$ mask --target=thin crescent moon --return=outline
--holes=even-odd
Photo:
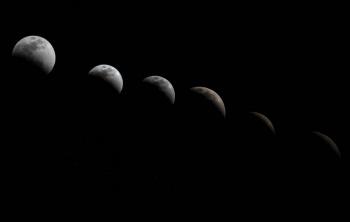
[[[264,122],[273,133],[274,134],[276,133],[275,130],[274,126],[270,120],[269,118],[268,118],[264,115],[258,112],[250,112],[250,113],[258,118]]]
[[[226,112],[225,105],[221,97],[213,90],[206,87],[198,86],[196,87],[192,87],[190,90],[197,93],[202,95],[214,104],[218,109],[221,113],[224,118],[226,117]]]
[[[339,158],[341,158],[341,153],[337,145],[331,138],[324,134],[317,131],[313,131],[312,133],[319,137],[327,143],[336,153]]]

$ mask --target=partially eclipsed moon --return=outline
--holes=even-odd
[[[335,142],[329,137],[328,136],[317,131],[313,131],[315,132],[311,132],[320,138],[326,143],[327,143],[330,148],[334,151],[335,151],[335,152],[340,159],[341,155],[341,154],[339,149]]]
[[[23,59],[39,68],[46,74],[50,73],[55,65],[55,61],[56,57],[55,52],[51,44],[45,39],[41,37],[37,36],[27,36],[18,41],[13,50],[12,53],[13,56],[18,58]]]
[[[102,79],[112,85],[119,93],[122,91],[123,85],[123,80],[121,75],[117,69],[112,66],[103,64],[104,65],[99,65],[90,70],[89,74],[93,76],[98,77]]]
[[[253,115],[262,121],[270,130],[274,135],[275,133],[275,129],[271,121],[264,115],[260,113],[256,112],[251,112],[252,116]]]
[[[163,77],[159,76],[151,76],[147,77],[142,81],[153,86],[157,87],[159,91],[160,91],[166,95],[166,96],[173,105],[175,102],[175,91],[172,85],[168,80]]]
[[[208,88],[204,87],[192,87],[191,90],[192,91],[201,95],[214,105],[220,112],[222,115],[223,116],[225,117],[226,113],[225,106],[223,101],[219,95],[214,91]]]

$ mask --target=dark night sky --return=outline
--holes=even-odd
[[[2,27],[1,53],[4,63],[2,87],[5,106],[6,127],[11,128],[9,138],[15,138],[17,128],[30,129],[32,125],[46,126],[46,130],[30,130],[29,135],[20,130],[22,138],[44,135],[49,139],[35,139],[20,141],[18,151],[10,151],[5,154],[13,157],[33,144],[38,144],[38,153],[52,146],[54,151],[46,151],[53,161],[44,156],[36,157],[44,163],[53,162],[43,174],[48,175],[59,175],[66,193],[75,193],[85,189],[92,191],[101,187],[116,196],[133,193],[135,198],[152,196],[164,200],[186,196],[201,201],[201,193],[205,191],[207,200],[222,201],[214,193],[229,197],[235,196],[241,201],[247,193],[254,203],[259,204],[254,198],[266,198],[265,193],[251,185],[255,183],[271,192],[292,188],[285,184],[294,179],[296,188],[308,178],[302,167],[314,172],[301,155],[310,156],[314,151],[307,138],[308,133],[315,130],[323,132],[333,138],[343,154],[343,163],[348,151],[344,129],[347,124],[347,102],[348,90],[344,66],[345,60],[341,37],[343,33],[341,23],[343,14],[335,7],[321,4],[299,5],[254,4],[186,3],[107,3],[103,2],[87,3],[82,1],[68,4],[61,3],[41,5],[23,4],[20,9],[13,5],[6,7],[10,13],[1,15]],[[46,81],[51,87],[40,86],[32,88],[26,84],[21,83],[23,73],[16,73],[16,67],[11,67],[11,50],[18,40],[27,35],[39,35],[50,41],[56,51],[56,64],[51,75]],[[261,160],[249,166],[243,161],[249,156],[257,156],[253,148],[248,151],[237,151],[246,146],[244,139],[250,140],[249,134],[240,133],[245,121],[243,117],[249,111],[258,111],[269,117],[275,126],[278,136],[274,146],[281,150],[285,162],[280,171],[274,170],[261,181],[263,172],[255,172],[254,167],[270,170]],[[136,110],[138,84],[144,77],[157,74],[167,78],[174,86],[176,93],[176,108],[164,119],[155,121],[143,119],[145,115]],[[227,117],[225,123],[207,125],[205,130],[193,124],[182,112],[190,103],[187,99],[188,88],[201,85],[213,89],[222,97],[226,105]],[[124,80],[123,93],[114,99],[120,103],[110,104],[113,96],[101,93],[104,98],[90,98],[95,92],[85,83],[87,72],[97,64],[111,64],[119,70]],[[34,94],[43,89],[50,90],[32,103],[20,96],[32,90]],[[318,182],[332,178],[339,182],[341,177],[327,175],[308,180],[311,188]],[[21,167],[32,165],[28,161],[20,162],[8,174],[16,174]],[[238,179],[248,181],[239,183],[227,178],[233,171]],[[280,188],[267,188],[269,183],[279,182],[283,184]],[[27,109],[35,110],[18,121],[17,116],[22,112],[27,113]],[[266,161],[281,159],[275,152],[272,157],[265,154]],[[232,184],[236,184],[235,189],[243,192],[227,191]],[[241,207],[251,208],[248,199]],[[314,174],[326,175],[321,168]],[[296,167],[287,165],[294,162],[301,162]],[[197,169],[197,165],[202,166],[204,173]],[[118,151],[109,151],[119,145]],[[289,192],[284,198],[293,198]],[[147,155],[149,162],[141,159]],[[96,146],[102,153],[95,153]],[[200,140],[204,136],[213,138]],[[178,149],[168,148],[170,144]],[[144,150],[151,149],[151,155]],[[137,168],[145,168],[141,173]],[[253,143],[248,146],[259,146]]]

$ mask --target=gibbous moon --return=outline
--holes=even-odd
[[[191,90],[192,91],[202,96],[216,107],[222,115],[223,116],[225,117],[226,113],[225,106],[223,101],[219,95],[214,91],[208,88],[204,87],[192,87]]]
[[[340,159],[341,155],[341,154],[339,149],[335,142],[329,137],[326,135],[316,131],[312,132],[312,133],[320,138],[335,152]]]
[[[253,115],[262,121],[270,130],[274,135],[275,133],[275,129],[271,121],[264,115],[260,113],[256,112],[251,112],[252,116]]]
[[[49,74],[52,70],[55,64],[56,57],[55,52],[51,44],[45,39],[39,36],[27,36],[18,41],[13,50],[12,53],[13,56],[24,60],[39,68],[41,70],[46,74]]]
[[[102,79],[112,85],[112,87],[118,91],[119,93],[122,91],[123,85],[123,80],[121,75],[117,69],[112,66],[103,64],[101,65],[99,65],[90,70],[89,75],[97,77]]]
[[[171,83],[166,79],[160,76],[149,76],[144,79],[143,82],[152,85],[150,86],[154,86],[166,96],[173,105],[175,102],[175,91]]]

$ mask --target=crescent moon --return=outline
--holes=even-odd
[[[112,85],[114,89],[116,89],[118,92],[119,94],[122,90],[123,86],[123,81],[122,77],[120,73],[117,69],[110,65],[103,64],[101,65],[95,66],[94,68],[90,70],[89,75],[90,75],[101,78],[102,79]]]
[[[273,134],[275,134],[275,129],[271,121],[264,115],[258,112],[250,112],[251,114],[255,116],[259,119],[270,129]]]
[[[224,103],[221,97],[214,91],[208,88],[200,86],[196,87],[192,87],[190,90],[203,96],[209,101],[219,110],[223,117],[227,116],[226,115],[226,111]]]
[[[143,81],[143,82],[149,84],[158,88],[158,90],[165,94],[171,103],[172,104],[176,103],[175,102],[175,92],[174,88],[170,82],[166,79],[164,77],[158,76],[154,75],[156,76],[152,76],[146,77]]]
[[[320,138],[329,145],[332,150],[335,151],[335,152],[340,159],[341,157],[341,153],[337,145],[331,138],[324,134],[317,131],[313,131],[312,133]]]

